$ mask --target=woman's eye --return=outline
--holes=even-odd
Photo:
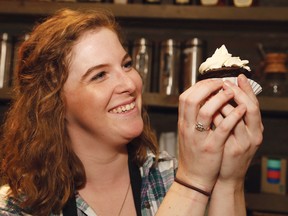
[[[100,72],[93,76],[91,80],[93,81],[94,80],[99,80],[104,79],[104,78],[106,74],[107,73],[103,71],[101,72]]]
[[[133,64],[132,60],[129,61],[124,64],[124,68],[127,69],[128,69],[132,68]]]

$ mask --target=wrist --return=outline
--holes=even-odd
[[[216,182],[208,179],[210,178],[203,178],[196,176],[190,175],[188,176],[178,170],[177,174],[175,178],[180,180],[186,184],[191,185],[198,188],[203,191],[205,191],[209,193],[211,193],[213,189],[215,183]]]
[[[211,191],[204,190],[198,187],[188,183],[176,177],[175,177],[174,181],[180,185],[185,187],[191,190],[193,190],[207,197],[210,197],[211,195]]]
[[[215,184],[214,189],[215,193],[220,192],[223,194],[224,192],[227,195],[232,195],[234,196],[236,194],[244,194],[244,181],[223,181],[219,179],[218,179]]]

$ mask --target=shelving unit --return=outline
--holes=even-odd
[[[272,47],[276,44],[280,46],[284,46],[288,49],[288,17],[287,8],[283,7],[262,7],[238,8],[230,6],[214,7],[195,6],[163,5],[149,5],[135,4],[119,5],[108,3],[79,3],[57,2],[21,1],[0,0],[0,31],[10,31],[14,34],[18,32],[23,33],[23,31],[33,26],[36,20],[47,16],[62,8],[81,9],[91,9],[99,7],[112,11],[119,21],[123,28],[132,39],[140,36],[151,37],[157,41],[167,37],[172,37],[183,41],[192,37],[199,37],[208,41],[206,55],[209,56],[215,49],[220,44],[224,42],[229,45],[229,50],[246,59],[250,60],[252,67],[257,73],[257,66],[261,60],[261,58],[256,47],[258,41]],[[260,107],[263,112],[268,113],[268,120],[264,119],[270,131],[266,137],[269,143],[272,139],[274,133],[278,139],[283,139],[276,134],[283,132],[285,140],[288,140],[287,136],[286,125],[288,110],[288,98],[277,98],[265,97],[260,95],[259,98]],[[145,93],[143,97],[144,104],[152,108],[152,115],[151,119],[157,127],[167,127],[167,124],[162,122],[167,120],[177,126],[177,118],[178,96],[167,96],[154,93]],[[247,194],[247,207],[253,209],[257,210],[281,212],[288,212],[287,205],[287,196],[268,195],[258,194]],[[8,101],[12,98],[12,93],[10,89],[0,89],[0,101]],[[288,154],[288,148],[282,143],[278,150]],[[281,116],[274,119],[274,113],[280,113]],[[275,148],[269,144],[267,148]],[[157,63],[154,69],[157,73]],[[270,122],[276,125],[270,126]],[[264,153],[268,153],[267,149]]]
[[[258,210],[256,211],[261,211],[265,212],[266,211],[270,212],[287,213],[288,211],[288,204],[287,206],[288,200],[288,196],[279,195],[275,194],[268,194],[262,193],[264,194],[260,194],[248,193],[250,194],[246,194],[246,198],[247,206],[248,208]]]
[[[101,4],[97,3],[82,3],[54,2],[12,1],[2,0],[0,3],[0,14],[11,15],[27,15],[31,16],[40,15],[49,15],[62,8],[81,9],[91,9],[97,7],[105,8],[110,10],[114,13],[116,17],[132,18],[159,19],[169,19],[206,20],[210,20],[214,21],[218,20],[237,21],[253,21],[262,22],[266,21],[287,22],[288,20],[287,9],[282,7],[252,7],[248,8],[226,7],[212,7],[196,6],[192,5],[190,6],[170,5],[166,4],[162,5],[125,4],[127,5],[104,3]],[[146,10],[142,10],[144,6]]]
[[[170,95],[170,96],[158,94],[159,93],[145,93],[143,96],[144,103],[146,106],[164,108],[172,108],[177,109],[178,107],[178,101],[179,97],[175,95]],[[281,97],[277,98],[269,97],[265,97],[259,96],[261,97],[258,97],[260,105],[261,110],[267,112],[271,111],[276,112],[288,112],[288,99],[285,97],[281,98]],[[13,95],[12,94],[11,89],[0,89],[0,100],[9,100],[11,99]]]
[[[165,95],[161,95],[156,93],[145,93],[143,97],[144,101],[144,103],[148,105],[149,106],[154,106],[166,108],[177,108],[178,106],[178,96],[172,96],[174,95],[169,96]],[[259,96],[258,98],[261,110],[267,112],[271,111],[276,112],[288,112],[288,98],[284,97],[271,97]]]

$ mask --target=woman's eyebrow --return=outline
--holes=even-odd
[[[81,80],[82,81],[84,81],[93,71],[103,67],[107,66],[107,64],[99,64],[101,65],[96,65],[91,67],[82,75]]]
[[[101,65],[96,65],[91,67],[82,75],[81,80],[82,81],[84,81],[93,71],[106,66],[109,64],[99,64]],[[122,59],[122,62],[129,58],[131,58],[129,54],[127,52]]]

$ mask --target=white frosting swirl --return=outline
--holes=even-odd
[[[212,56],[206,59],[206,61],[201,64],[199,68],[199,73],[202,74],[209,70],[222,68],[223,67],[229,67],[236,66],[244,68],[248,70],[249,71],[251,71],[250,67],[245,64],[248,64],[250,62],[247,60],[242,60],[238,57],[232,57],[232,56],[228,51],[225,46],[226,45],[222,45],[221,47],[216,49],[216,50]]]

